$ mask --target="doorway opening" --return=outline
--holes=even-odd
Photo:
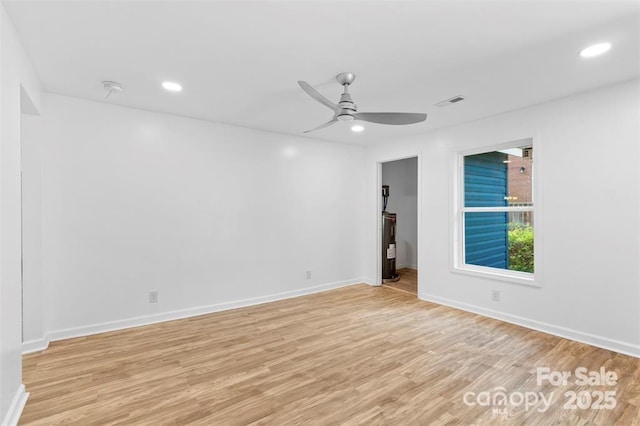
[[[416,295],[418,294],[418,227],[419,159],[416,155],[408,158],[404,158],[380,163],[380,208],[378,212],[380,216],[379,239],[380,246],[378,262],[382,285],[386,287]]]

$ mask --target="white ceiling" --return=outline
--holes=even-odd
[[[127,106],[296,135],[329,120],[332,112],[306,95],[295,82],[304,79],[336,103],[342,90],[333,77],[344,70],[358,75],[350,91],[360,111],[428,112],[427,122],[408,126],[387,126],[365,123],[365,133],[353,134],[346,122],[312,133],[310,137],[341,142],[365,144],[391,140],[491,115],[639,76],[640,72],[640,3],[636,1],[445,1],[263,1],[259,2],[181,1],[3,1],[46,91]],[[585,60],[576,54],[582,47],[605,40],[613,44],[612,50],[601,57]],[[116,80],[126,90],[105,100],[102,80]],[[185,87],[181,94],[169,94],[159,86],[164,79],[178,81]],[[444,109],[433,104],[455,95],[465,95],[466,101]]]

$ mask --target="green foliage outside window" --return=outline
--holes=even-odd
[[[524,272],[534,273],[534,231],[532,226],[512,223],[509,228],[508,234],[509,244],[509,269]]]

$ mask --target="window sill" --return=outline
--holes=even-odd
[[[539,288],[543,286],[535,280],[535,274],[492,268],[472,265],[461,265],[452,267],[452,272],[465,275],[469,275],[489,279],[499,280],[516,284],[530,286]]]

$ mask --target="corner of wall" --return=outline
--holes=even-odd
[[[0,204],[2,208],[0,231],[3,235],[0,262],[1,277],[0,290],[0,325],[0,367],[2,371],[0,378],[0,418],[3,425],[16,425],[28,396],[22,383],[21,354],[22,350],[21,331],[21,291],[20,276],[21,242],[20,227],[21,215],[19,203],[21,190],[20,174],[21,168],[20,150],[22,99],[24,95],[28,95],[30,111],[38,108],[40,100],[40,83],[24,49],[16,31],[2,3],[0,7],[0,100],[0,120],[2,127],[0,134],[2,185]]]
[[[22,383],[17,390],[13,398],[5,417],[2,421],[1,426],[17,426],[21,415],[28,399],[29,393],[25,391],[25,387]]]
[[[47,349],[50,343],[48,337],[44,337],[40,339],[23,342],[22,347],[22,354],[24,355],[32,353],[39,352],[43,351]]]

